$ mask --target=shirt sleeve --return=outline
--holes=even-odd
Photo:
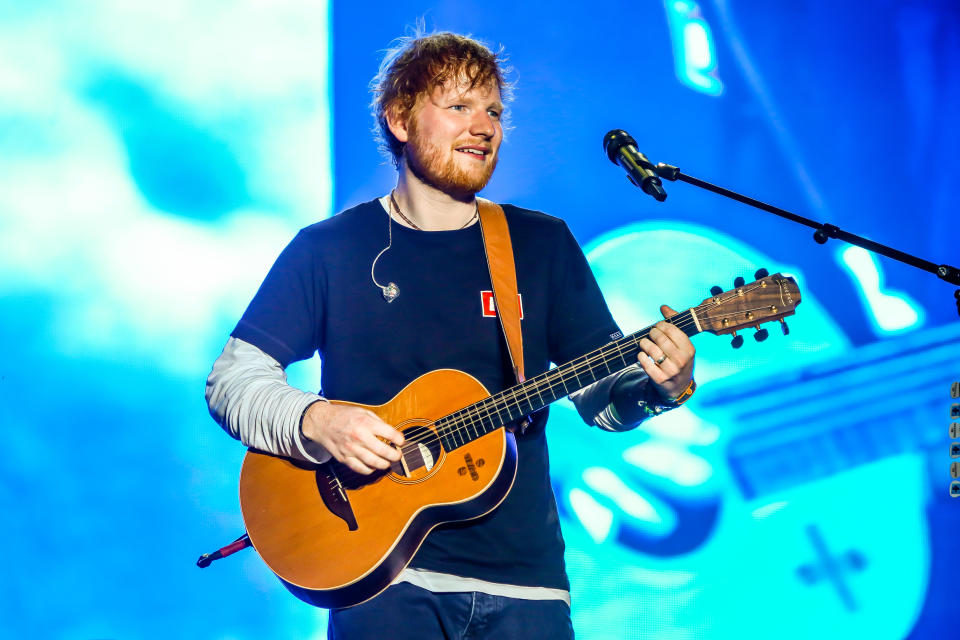
[[[548,332],[549,360],[559,365],[607,343],[621,334],[611,315],[594,276],[579,245],[565,223],[553,257],[551,277],[551,305]]]
[[[589,265],[579,245],[565,224],[554,262],[551,319],[549,330],[550,356],[553,363],[562,364],[623,336],[612,317]],[[659,397],[642,368],[635,364],[593,383],[569,396],[585,423],[611,431],[624,431],[634,428],[652,414],[646,409],[653,406],[662,411]]]
[[[636,427],[649,417],[670,409],[675,405],[667,403],[650,383],[649,378],[638,364],[634,364],[569,395],[583,421],[607,431],[627,431]]]
[[[324,323],[325,275],[315,246],[306,232],[301,231],[280,254],[231,335],[257,347],[277,361],[283,369],[293,362],[310,358],[320,345],[320,328]]]
[[[330,459],[331,455],[325,448],[303,436],[301,430],[301,421],[305,411],[312,403],[325,400],[316,394],[301,391],[287,384],[286,375],[279,362],[255,346],[235,338],[230,338],[222,353],[215,362],[206,384],[206,398],[211,416],[232,436],[247,446],[278,455],[314,463],[321,463]]]

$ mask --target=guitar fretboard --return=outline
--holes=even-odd
[[[553,402],[637,362],[640,340],[649,335],[652,325],[604,346],[446,416],[436,421],[437,432],[445,451],[451,451],[516,420],[539,410]],[[694,317],[695,310],[689,309],[672,317],[669,321],[691,337],[701,331]]]

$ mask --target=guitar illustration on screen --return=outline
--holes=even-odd
[[[776,628],[778,637],[808,638],[829,628],[828,637],[902,638],[909,632],[923,604],[929,572],[929,538],[924,507],[928,492],[923,451],[943,442],[943,402],[930,389],[948,389],[960,342],[960,326],[952,325],[850,350],[823,362],[798,366],[787,361],[762,375],[743,374],[705,384],[676,421],[720,426],[724,436],[711,444],[680,447],[660,444],[655,436],[639,434],[612,465],[610,451],[600,451],[579,467],[555,465],[554,484],[565,520],[570,546],[587,544],[575,528],[580,525],[597,546],[597,566],[579,558],[586,573],[603,564],[621,564],[622,582],[590,586],[590,594],[600,600],[610,595],[610,615],[628,616],[616,594],[632,588],[640,602],[664,613],[678,638],[698,628],[710,637],[733,637],[750,629]],[[557,407],[553,422],[569,422],[562,439],[584,437],[584,443],[569,442],[572,450],[597,446],[573,423],[579,420],[571,408]]]

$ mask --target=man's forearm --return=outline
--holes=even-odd
[[[634,428],[651,416],[676,407],[677,404],[662,396],[639,365],[633,365],[627,368],[591,384],[570,396],[583,420],[589,424],[611,431],[626,431]]]
[[[649,379],[636,364],[586,386],[570,396],[582,419],[589,424],[610,431],[625,431],[634,428],[647,416],[641,411],[633,411],[629,409],[643,398]]]
[[[302,391],[287,384],[285,372],[278,362],[257,347],[241,340],[231,337],[215,363],[206,383],[206,398],[211,416],[232,436],[247,446],[279,455],[315,463],[325,462],[331,456],[322,446],[305,438],[300,431],[301,421],[306,409],[315,402],[324,400],[319,395]]]

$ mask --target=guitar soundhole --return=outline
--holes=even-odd
[[[435,431],[425,426],[413,426],[403,430],[405,441],[401,449],[402,460],[392,465],[392,471],[406,480],[418,481],[430,475],[440,461],[443,451],[438,437]]]

